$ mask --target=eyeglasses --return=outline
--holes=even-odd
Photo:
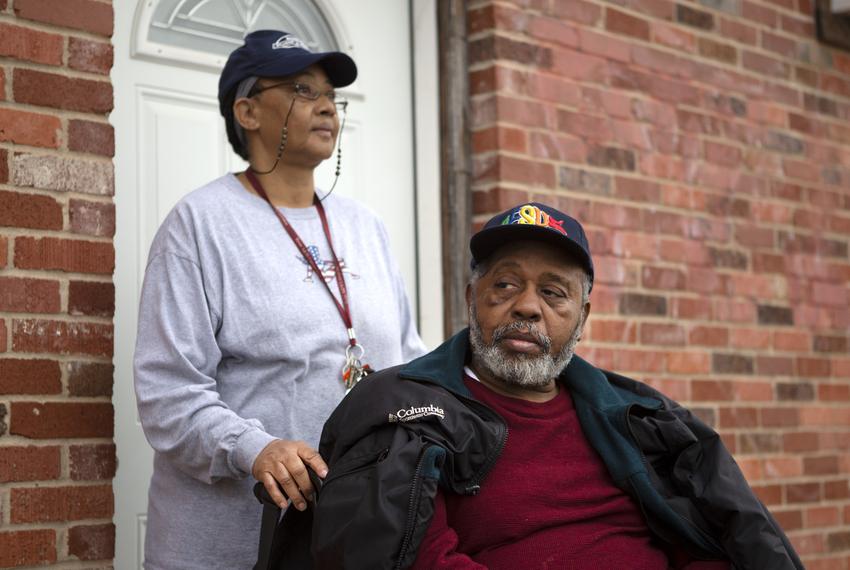
[[[322,92],[307,84],[295,82],[284,81],[265,86],[257,87],[253,88],[248,96],[253,97],[267,90],[283,86],[286,87],[291,87],[296,96],[305,100],[312,101],[316,101],[319,97],[323,95],[334,104],[338,111],[345,111],[347,107],[348,101],[344,99],[339,98],[334,90]]]

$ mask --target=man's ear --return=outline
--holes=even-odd
[[[256,115],[256,111],[253,101],[246,97],[237,99],[234,103],[233,108],[234,116],[237,122],[242,126],[244,130],[249,131],[255,130],[259,128],[259,121]]]
[[[582,309],[581,320],[580,324],[581,332],[579,336],[579,340],[583,339],[584,334],[584,330],[591,310],[591,304],[588,300],[584,305]]]
[[[465,291],[465,296],[467,307],[468,310],[471,305],[472,301],[472,293],[473,295],[472,287],[471,283],[467,283]]]

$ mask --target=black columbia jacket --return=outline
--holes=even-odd
[[[504,421],[489,408],[473,399],[463,383],[462,370],[468,352],[468,333],[464,330],[434,351],[410,363],[368,376],[349,393],[325,424],[319,450],[330,467],[314,508],[304,513],[289,508],[280,525],[277,558],[285,560],[281,568],[300,567],[362,569],[407,568],[415,561],[417,550],[433,514],[433,501],[438,485],[448,493],[475,494],[502,451],[508,435]],[[558,379],[570,391],[585,436],[602,458],[616,484],[636,500],[651,531],[661,540],[685,549],[698,559],[726,558],[739,569],[779,570],[804,568],[786,536],[754,494],[718,434],[685,409],[645,384],[596,368],[576,356]],[[312,562],[304,547],[311,544]]]

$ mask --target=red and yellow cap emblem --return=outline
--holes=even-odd
[[[531,204],[526,204],[516,208],[509,214],[504,217],[501,225],[524,224],[546,227],[567,236],[567,233],[563,226],[563,220],[556,219],[554,216]]]

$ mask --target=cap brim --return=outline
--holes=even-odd
[[[329,52],[325,54],[318,54],[324,56],[317,61],[323,68],[327,74],[332,84],[336,87],[344,87],[349,85],[356,80],[358,71],[355,63],[351,57],[344,53],[340,52]]]
[[[332,85],[336,87],[344,87],[354,82],[357,76],[357,68],[352,58],[341,52],[325,52],[321,53],[306,53],[297,59],[291,58],[284,61],[272,61],[258,68],[256,75],[266,77],[288,76],[298,73],[315,64],[319,64],[325,71]]]
[[[571,239],[555,231],[544,227],[520,224],[514,224],[494,227],[479,232],[470,239],[470,248],[473,259],[473,264],[478,264],[490,257],[498,248],[516,241],[528,240],[549,243],[570,253],[584,268],[592,278],[593,274],[592,262],[583,248]]]

